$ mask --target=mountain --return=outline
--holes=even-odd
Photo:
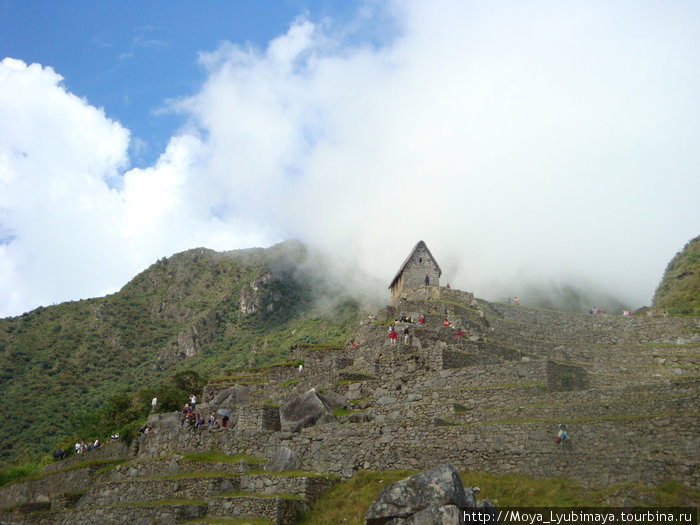
[[[59,439],[76,431],[82,414],[94,412],[114,395],[160,384],[176,372],[194,370],[205,376],[231,368],[260,365],[286,360],[289,347],[307,338],[333,344],[344,342],[355,327],[358,306],[320,276],[307,249],[300,242],[290,241],[267,248],[218,252],[199,247],[159,260],[134,278],[117,293],[104,297],[41,307],[17,317],[0,319],[0,392],[4,405],[5,422],[0,428],[0,458],[5,461],[29,459],[50,451]],[[335,297],[319,306],[317,297]]]
[[[683,250],[677,253],[668,265],[664,273],[662,280],[655,293],[652,304],[653,308],[666,311],[671,314],[691,315],[700,316],[700,236],[697,236],[686,244]]]

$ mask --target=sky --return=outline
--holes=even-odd
[[[649,304],[668,262],[700,229],[700,6],[697,2],[567,1],[369,1],[282,0],[274,2],[105,1],[69,0],[54,2],[0,0],[0,316],[14,316],[37,307],[113,293],[159,258],[199,246],[224,251],[297,239],[334,256],[388,301],[387,286],[415,243],[424,239],[443,270],[442,282],[491,300],[515,295],[527,286],[573,285],[618,297],[633,308]]]

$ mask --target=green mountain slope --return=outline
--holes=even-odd
[[[686,244],[683,250],[677,253],[668,265],[661,282],[656,290],[652,304],[653,308],[667,311],[671,314],[678,314],[700,316],[700,236],[697,236]]]
[[[335,290],[332,294],[341,297],[331,307],[317,308],[315,298],[326,284],[317,282],[305,268],[308,257],[306,248],[298,242],[286,242],[267,249],[253,249],[219,253],[201,247],[160,260],[134,278],[117,293],[104,297],[39,308],[16,318],[0,319],[0,394],[3,400],[4,423],[0,427],[0,460],[29,459],[49,451],[60,438],[71,434],[81,413],[93,411],[117,393],[154,385],[177,371],[194,370],[205,375],[217,374],[221,369],[264,364],[285,359],[290,346],[307,338],[330,343],[343,343],[354,329],[358,307]]]

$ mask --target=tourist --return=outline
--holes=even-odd
[[[303,372],[304,369],[303,364],[300,363],[298,367],[298,371],[299,373]]]
[[[184,403],[182,411],[181,420],[181,427],[184,427],[184,424],[187,419],[189,412],[190,414],[191,408],[188,403]]]
[[[409,331],[407,326],[404,330],[404,344],[407,345],[409,344]]]
[[[394,326],[390,327],[389,332],[390,345],[394,346],[396,341],[397,335],[393,327]]]
[[[190,405],[193,412],[196,410],[196,398],[195,394],[192,394],[190,397]]]
[[[151,405],[152,403],[152,412],[154,412],[156,411],[157,403],[157,397],[154,397],[152,400]]]
[[[425,324],[425,320],[423,315],[421,314],[418,321],[420,325],[424,325]]]
[[[430,279],[428,274],[426,273],[424,280],[425,286],[426,287],[428,287],[430,282]]]
[[[519,305],[519,300],[518,296],[515,296],[513,301],[516,306]]]
[[[457,331],[456,334],[456,338],[457,342],[461,347],[461,341],[463,333],[460,327]]]
[[[444,328],[445,327],[449,327],[450,325],[450,323],[448,319],[446,318],[443,323]]]
[[[565,446],[568,442],[568,434],[567,434],[565,425],[560,423],[558,426],[558,431],[557,436],[555,439],[555,443]]]

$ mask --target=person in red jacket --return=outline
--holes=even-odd
[[[390,345],[395,345],[396,340],[397,336],[396,332],[393,327],[390,327],[389,332]]]

